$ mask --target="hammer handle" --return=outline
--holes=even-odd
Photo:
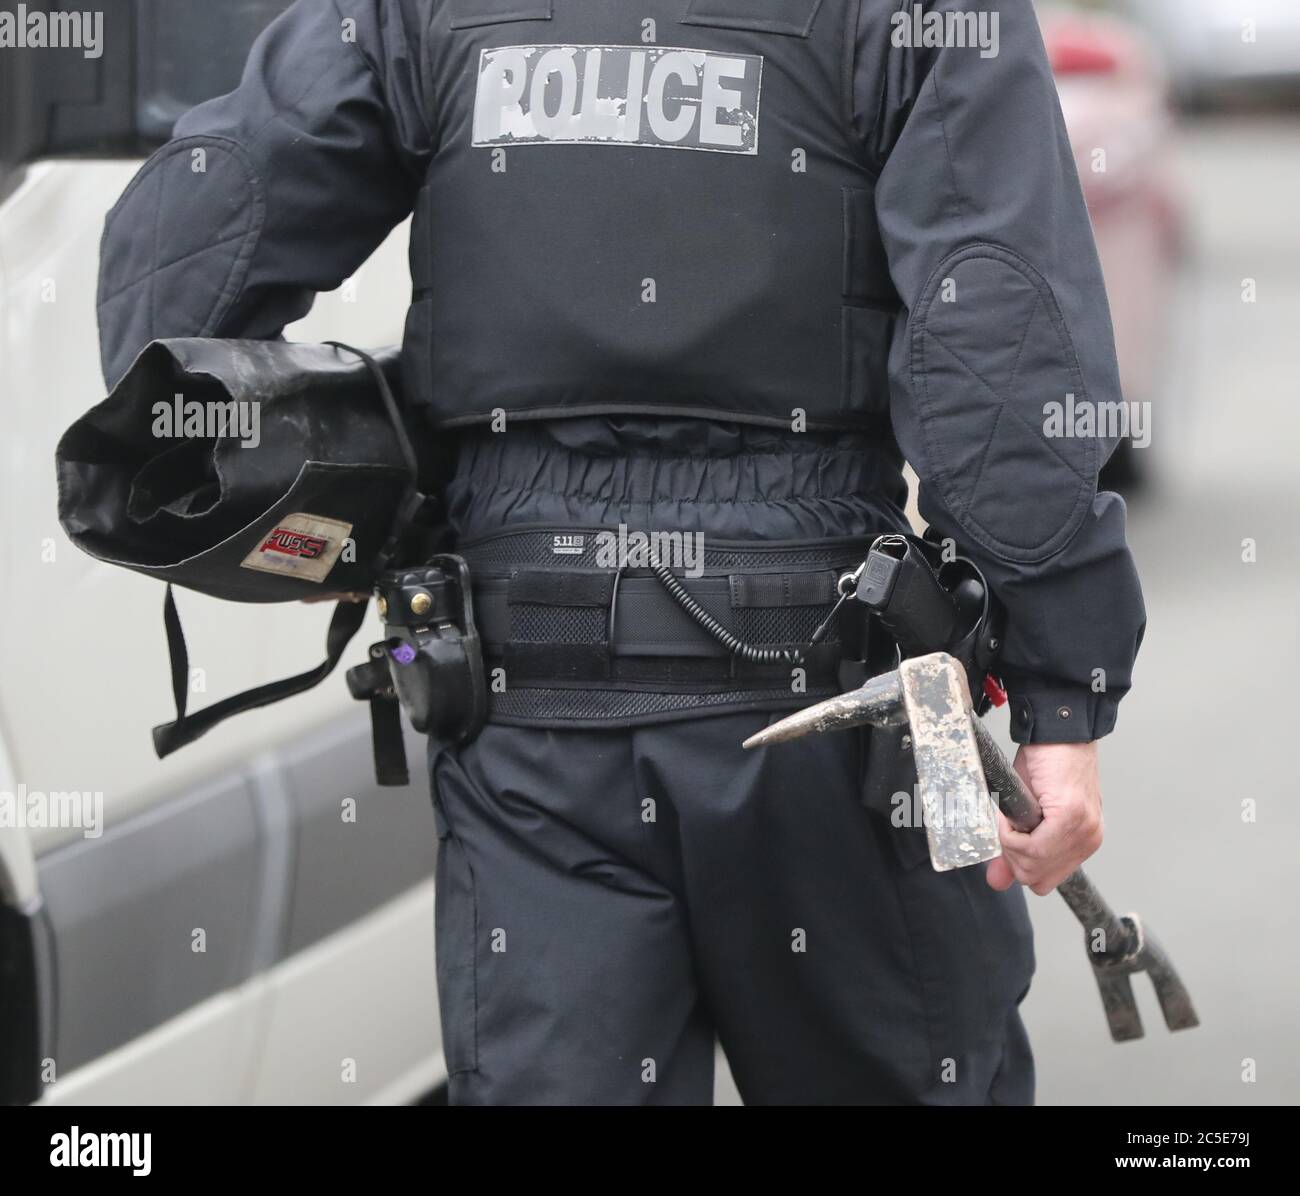
[[[1016,829],[1024,833],[1030,833],[1041,823],[1043,816],[1040,806],[1004,755],[981,719],[972,716],[972,723],[984,772],[990,791],[996,794],[1002,812]]]
[[[971,718],[988,787],[995,794],[1002,812],[1016,829],[1025,833],[1032,832],[1041,822],[1043,817],[1041,808],[979,718]],[[1129,925],[1118,917],[1081,868],[1062,881],[1057,890],[1086,931],[1102,930],[1104,937],[1103,954],[1119,953],[1126,950],[1133,936]]]

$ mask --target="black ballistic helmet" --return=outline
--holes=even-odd
[[[108,397],[71,425],[56,448],[60,522],[73,543],[92,557],[216,597],[243,602],[290,601],[330,591],[367,591],[420,502],[416,489],[416,463],[392,390],[398,363],[397,349],[382,350],[376,358],[334,345],[194,338],[155,341],[146,347]]]
[[[417,488],[419,466],[392,387],[399,360],[395,348],[371,356],[343,345],[196,338],[154,341],[143,350],[110,395],[67,429],[56,450],[60,523],[74,544],[92,556],[167,582],[164,613],[177,718],[154,729],[155,749],[164,757],[230,716],[310,689],[331,673],[364,617],[365,602],[340,602],[328,627],[325,660],[307,673],[266,684],[187,715],[188,655],[171,585],[243,603],[290,601],[332,592],[369,592],[377,576],[401,555],[421,556],[431,550],[439,532],[429,521],[430,505]]]

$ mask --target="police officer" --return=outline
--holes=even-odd
[[[298,0],[257,42],[238,90],[190,111],[112,209],[104,235],[99,306],[104,371],[112,384],[152,337],[272,337],[355,271],[395,224],[412,213],[412,297],[403,348],[404,400],[431,437],[455,450],[441,490],[455,543],[477,571],[502,679],[487,727],[471,745],[429,747],[439,837],[437,951],[444,1040],[455,1103],[705,1103],[711,1099],[713,1042],[720,1039],[746,1102],[1016,1103],[1033,1099],[1033,1065],[1018,1009],[1033,969],[1023,885],[1044,894],[1101,843],[1096,741],[1113,729],[1145,621],[1118,495],[1097,492],[1098,470],[1114,445],[1089,421],[1049,422],[1049,403],[1077,412],[1121,398],[1109,314],[1093,240],[1031,0],[646,0],[635,6],[578,0]],[[881,758],[848,733],[742,754],[742,739],[827,689],[822,675],[799,688],[775,659],[719,661],[675,632],[656,641],[654,583],[618,566],[614,587],[587,566],[599,531],[699,533],[711,571],[730,582],[732,625],[760,644],[807,637],[807,567],[855,559],[874,534],[905,529],[903,459],[919,474],[921,514],[982,567],[1010,616],[1002,658],[1021,770],[1046,812],[1032,836],[1003,829],[1004,856],[985,867],[937,875],[925,863],[924,835],[863,800]]]

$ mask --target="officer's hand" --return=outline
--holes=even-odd
[[[1045,896],[1099,848],[1104,834],[1096,742],[1081,744],[1022,744],[1014,760],[1014,768],[1041,805],[1044,820],[1029,835],[1017,831],[998,812],[999,832],[1004,855],[989,862],[986,875],[989,886],[1001,891],[1018,882]]]

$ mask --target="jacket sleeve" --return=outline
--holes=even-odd
[[[415,0],[297,0],[257,39],[237,90],[197,106],[178,121],[173,139],[146,162],[107,217],[101,248],[98,308],[102,367],[111,388],[144,345],[154,338],[194,336],[272,338],[309,311],[316,293],[340,286],[412,208],[429,148],[422,98],[427,86],[413,49],[422,43],[413,31]]]
[[[917,27],[911,0],[865,0],[860,9],[853,86],[855,124],[878,175],[876,216],[902,310],[890,358],[891,414],[900,447],[920,479],[919,510],[930,525],[978,563],[1009,612],[1001,669],[1011,697],[1012,735],[1018,742],[1079,742],[1111,732],[1146,624],[1140,586],[1125,536],[1125,507],[1119,495],[1098,491],[1098,472],[1119,438],[1102,434],[1108,418],[1117,428],[1122,400],[1108,305],[1101,270],[1051,71],[1030,0],[933,0],[920,10],[983,32],[982,45],[911,46]]]

